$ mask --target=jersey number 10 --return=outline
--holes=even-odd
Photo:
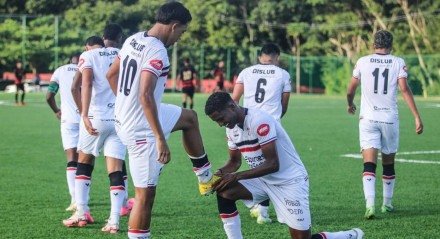
[[[378,93],[378,89],[379,73],[379,68],[375,68],[375,69],[372,73],[375,79],[374,80],[374,93],[376,94]],[[388,80],[388,75],[389,69],[387,68],[382,72],[381,76],[382,75],[384,79],[384,83],[383,94],[387,94]]]
[[[128,60],[130,56],[128,56],[123,60],[123,64],[122,75],[120,85],[119,92],[123,92],[125,96],[129,96],[133,82],[136,74],[137,68],[137,62],[133,59]]]

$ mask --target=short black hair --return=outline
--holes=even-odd
[[[121,36],[123,31],[121,26],[115,23],[109,23],[105,26],[104,31],[103,38],[107,40],[118,41]]]
[[[88,38],[87,37],[86,44],[86,45],[90,46],[97,45],[101,45],[103,47],[105,46],[102,38],[98,36],[92,36]]]
[[[392,47],[393,41],[393,37],[391,33],[385,30],[378,30],[374,35],[374,42],[373,44],[375,49],[385,48],[386,49],[391,49]]]
[[[191,14],[187,8],[182,4],[178,2],[168,2],[170,3],[163,4],[158,10],[155,17],[155,22],[165,24],[169,24],[173,21],[177,21],[182,24],[186,24],[192,20],[192,18]]]
[[[206,115],[210,115],[215,112],[219,112],[225,109],[229,103],[233,101],[229,93],[223,92],[216,92],[209,96],[209,97],[206,102],[205,107],[205,113]]]
[[[264,45],[263,46],[260,51],[259,55],[261,56],[262,54],[271,55],[280,55],[280,49],[276,44],[272,43],[268,43]]]

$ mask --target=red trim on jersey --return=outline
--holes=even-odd
[[[236,211],[230,214],[219,214],[220,218],[224,219],[229,218],[230,218],[234,217],[238,215],[238,211]]]
[[[142,72],[146,71],[151,73],[155,75],[157,77],[159,77],[156,73],[151,70],[147,69],[144,69],[140,72]]]
[[[125,190],[125,187],[123,186],[110,186],[110,190]]]
[[[242,153],[245,152],[253,152],[258,150],[262,148],[261,147],[260,145],[255,145],[257,146],[249,147],[244,147],[239,149],[241,153],[242,151]]]
[[[271,142],[276,140],[277,138],[278,137],[273,137],[275,138],[272,138],[268,140],[261,143],[259,144],[262,146],[267,144]]]
[[[387,176],[388,175],[383,175],[382,178],[385,179],[395,179],[395,175]]]
[[[77,170],[77,167],[67,167],[66,170],[68,171],[72,171]]]
[[[90,180],[91,178],[91,177],[84,175],[78,175],[74,178],[76,179],[83,180]]]
[[[375,173],[368,172],[364,172],[363,175],[364,176],[371,176],[375,177]]]
[[[144,230],[140,229],[129,229],[128,232],[131,233],[135,233],[140,234],[144,233],[148,233],[151,231],[148,229]]]

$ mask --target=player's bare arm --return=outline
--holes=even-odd
[[[90,135],[98,135],[97,131],[93,126],[88,116],[89,114],[89,110],[91,99],[93,82],[93,73],[92,69],[87,68],[83,70],[82,74],[81,95],[81,107],[82,105],[81,117],[85,125],[86,129]]]
[[[48,104],[55,114],[58,119],[60,120],[61,118],[61,110],[59,109],[55,100],[55,95],[56,95],[59,88],[59,87],[58,83],[54,82],[51,82],[48,89],[46,96],[46,100]]]
[[[282,111],[280,119],[281,118],[284,116],[288,109],[288,107],[290,96],[290,92],[283,92],[282,95],[281,99]]]
[[[357,87],[358,87],[359,81],[357,78],[353,77],[352,77],[347,90],[347,101],[348,105],[347,112],[350,114],[355,114],[356,110],[356,106],[353,101],[354,101],[354,99]]]
[[[157,76],[150,72],[146,71],[142,71],[141,75],[140,84],[139,95],[140,99],[140,103],[143,109],[144,114],[155,136],[156,140],[156,146],[158,150],[158,161],[164,164],[168,163],[171,159],[171,154],[161,127],[159,120],[156,102],[154,98],[154,90],[156,86]]]
[[[217,172],[215,173],[216,175],[221,177],[223,174],[235,172],[240,168],[242,162],[241,159],[241,152],[237,149],[238,150],[233,150],[229,149],[229,159],[225,164],[223,167],[219,168]]]
[[[81,91],[82,77],[82,73],[79,71],[77,71],[74,76],[71,88],[72,95],[75,103],[80,113],[82,112],[81,103]]]
[[[244,90],[244,85],[241,83],[236,83],[233,90],[232,99],[237,103],[239,103],[240,99],[243,94]]]
[[[115,95],[117,94],[117,88],[119,73],[120,61],[119,57],[116,57],[114,61],[110,67],[106,75],[106,77],[109,83],[110,87]]]
[[[416,105],[414,99],[412,92],[408,85],[407,80],[406,78],[399,78],[398,81],[399,87],[401,92],[404,99],[411,111],[414,117],[415,121],[415,130],[417,134],[422,134],[423,132],[423,124],[419,113]]]

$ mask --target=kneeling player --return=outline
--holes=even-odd
[[[229,94],[224,92],[217,92],[210,96],[205,106],[205,112],[210,118],[221,126],[225,126],[227,135],[230,158],[226,164],[215,173],[221,177],[213,186],[217,193],[218,209],[228,238],[242,238],[240,217],[235,202],[240,199],[258,203],[268,199],[272,201],[279,220],[288,225],[291,237],[298,239],[329,239],[362,238],[364,233],[358,227],[350,230],[331,233],[327,232],[311,235],[311,219],[309,207],[309,189],[308,174],[287,134],[279,122],[269,115],[257,109],[249,109],[238,106],[231,98]],[[251,169],[237,172],[241,165],[241,154],[245,158]]]

